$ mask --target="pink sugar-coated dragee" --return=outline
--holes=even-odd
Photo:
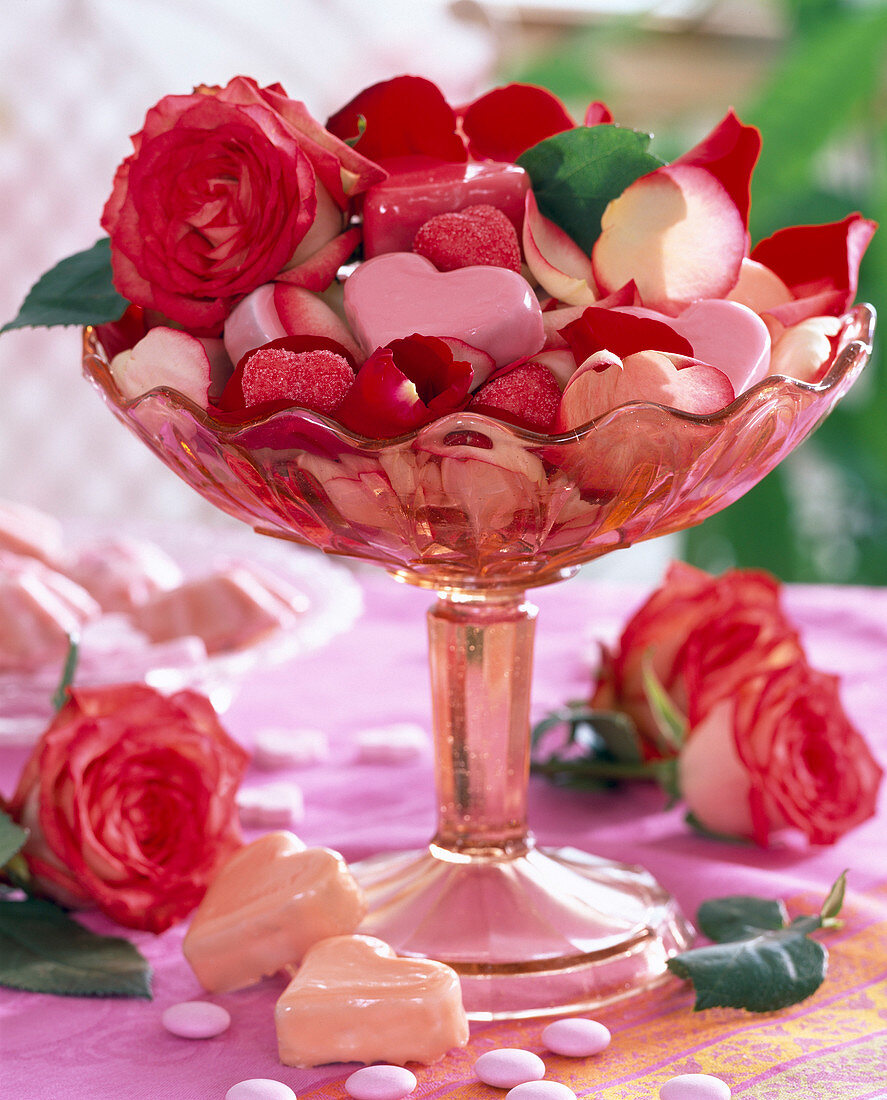
[[[241,825],[246,828],[285,829],[302,820],[304,816],[304,798],[301,789],[294,783],[279,781],[260,787],[239,790],[236,800]]]
[[[248,1079],[237,1083],[227,1090],[224,1100],[297,1100],[296,1094],[289,1086],[277,1080],[259,1078],[261,1079]]]
[[[548,1050],[555,1054],[570,1057],[587,1057],[600,1053],[610,1044],[610,1031],[602,1024],[594,1020],[583,1018],[568,1018],[555,1021],[544,1028],[542,1032],[542,1040]]]
[[[576,1094],[566,1085],[560,1082],[551,1080],[527,1081],[514,1087],[506,1095],[506,1100],[576,1100]]]
[[[689,1073],[673,1077],[660,1087],[659,1094],[660,1100],[730,1100],[731,1091],[725,1082],[714,1076],[702,1073]]]
[[[401,1100],[414,1091],[417,1085],[417,1079],[413,1073],[404,1067],[384,1064],[376,1064],[361,1068],[350,1075],[345,1082],[345,1091],[355,1100]]]
[[[162,1025],[171,1033],[182,1038],[203,1039],[215,1037],[227,1030],[231,1022],[230,1014],[221,1006],[205,1001],[191,1001],[170,1005],[162,1014]]]
[[[537,1081],[545,1075],[545,1065],[541,1058],[532,1052],[519,1048],[500,1048],[483,1053],[474,1064],[474,1070],[479,1079],[485,1083],[494,1087],[511,1089],[520,1084]]]

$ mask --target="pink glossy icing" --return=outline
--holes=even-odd
[[[62,526],[56,519],[28,505],[5,500],[0,502],[0,552],[5,551],[36,558],[46,564],[55,565],[62,553]]]
[[[296,836],[283,831],[269,833],[241,849],[227,862],[211,884],[195,914],[183,944],[183,952],[203,987],[212,992],[226,992],[246,987],[291,964],[297,964],[314,943],[354,930],[362,920],[366,907],[363,895],[339,854],[323,848],[306,849]]]
[[[487,204],[497,207],[510,219],[519,233],[522,225],[525,197],[529,184],[528,176],[522,168],[510,163],[485,162],[449,164],[394,175],[370,188],[365,197],[363,212],[363,240],[365,257],[370,258],[384,253],[410,251],[417,231],[427,220],[439,214],[459,211],[470,205]]]
[[[367,354],[391,341],[417,333],[428,336],[453,337],[488,353],[499,367],[540,350],[545,342],[541,308],[529,284],[519,274],[503,268],[478,266],[442,273],[423,257],[405,252],[379,256],[360,265],[347,279],[344,290],[345,313],[350,326]]]

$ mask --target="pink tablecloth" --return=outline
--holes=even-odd
[[[681,984],[600,1014],[615,1036],[605,1056],[586,1062],[547,1058],[550,1076],[570,1083],[580,1095],[626,1100],[654,1097],[660,1084],[674,1074],[702,1069],[729,1082],[735,1098],[887,1098],[887,845],[883,813],[830,849],[764,851],[705,840],[688,831],[679,809],[666,812],[660,793],[644,786],[591,794],[558,790],[534,778],[530,795],[531,823],[543,844],[567,843],[649,867],[692,915],[701,900],[731,892],[808,899],[813,907],[842,869],[850,868],[849,924],[833,938],[831,978],[814,998],[793,1010],[761,1017],[722,1011],[693,1015],[691,994]],[[302,770],[295,776],[305,795],[306,815],[298,830],[305,842],[338,848],[350,860],[384,849],[422,846],[434,826],[430,757],[405,765],[354,764],[355,731],[398,721],[429,723],[424,614],[432,596],[371,573],[365,577],[366,612],[355,628],[318,653],[271,672],[253,674],[224,720],[229,730],[249,747],[257,730],[274,724],[324,728],[334,748],[332,762]],[[200,1043],[172,1037],[160,1025],[166,1006],[202,994],[180,953],[181,928],[160,936],[132,935],[155,968],[153,1002],[67,998],[0,991],[0,1095],[18,1100],[220,1100],[233,1082],[264,1076],[287,1082],[301,1097],[343,1098],[343,1067],[301,1071],[281,1066],[277,1059],[272,1013],[280,981],[216,999],[230,1010],[234,1022],[226,1035]],[[841,674],[846,708],[886,764],[887,591],[796,587],[786,597],[817,667]],[[612,634],[644,592],[600,588],[580,578],[533,594],[540,607],[533,705],[537,715],[586,691],[594,636]],[[542,1052],[539,1021],[474,1026],[470,1048],[431,1067],[418,1067],[418,1097],[446,1096],[491,1100],[500,1093],[477,1082],[470,1069],[479,1050],[518,1044]],[[24,759],[25,751],[5,749],[0,754],[0,790],[8,795]],[[247,785],[279,781],[280,775],[250,771]],[[91,921],[97,929],[119,932],[102,920]]]

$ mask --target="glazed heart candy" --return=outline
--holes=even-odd
[[[857,213],[837,223],[783,229],[749,249],[750,183],[761,135],[730,112],[699,144],[668,165],[649,152],[650,136],[615,124],[607,107],[594,102],[578,125],[558,99],[542,88],[512,83],[455,110],[435,85],[417,76],[398,76],[363,91],[322,125],[277,85],[263,89],[248,77],[164,99],[149,111],[129,157],[119,167],[101,222],[110,237],[85,256],[108,290],[106,314],[79,318],[96,325],[115,381],[125,399],[159,386],[174,389],[224,423],[254,422],[287,406],[309,409],[370,440],[400,437],[443,415],[468,409],[543,435],[570,431],[626,402],[643,399],[695,414],[714,414],[769,374],[815,383],[827,372],[856,291],[859,264],[876,225]],[[16,324],[34,323],[26,302]]]

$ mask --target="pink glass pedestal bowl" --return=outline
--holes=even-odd
[[[748,491],[812,431],[853,383],[869,357],[875,314],[861,305],[846,317],[839,351],[823,379],[814,385],[774,376],[763,380],[716,415],[698,417],[646,402],[623,405],[576,431],[547,437],[471,413],[454,413],[395,440],[373,441],[355,436],[321,415],[291,408],[235,425],[215,418],[175,391],[159,388],[130,401],[120,396],[93,329],[84,331],[84,371],[119,418],[203,497],[258,531],[380,565],[397,578],[438,592],[428,616],[438,829],[426,850],[370,858],[354,868],[370,899],[370,912],[361,930],[382,937],[400,954],[439,958],[459,971],[468,1014],[481,1019],[538,1015],[593,1008],[647,988],[665,978],[667,958],[688,944],[692,931],[672,898],[641,868],[606,861],[576,850],[536,847],[525,816],[529,765],[529,709],[535,608],[525,600],[526,589],[568,577],[584,562],[636,542],[698,524]]]

